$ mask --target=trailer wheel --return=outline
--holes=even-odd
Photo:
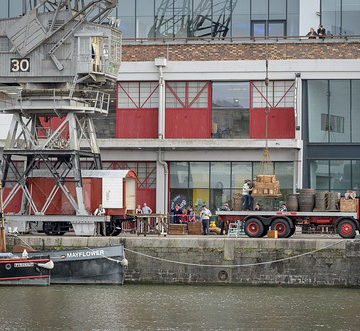
[[[245,232],[248,237],[261,237],[264,232],[264,226],[260,220],[253,218],[249,219],[245,222]]]
[[[337,226],[337,233],[343,238],[354,238],[356,234],[356,227],[355,223],[351,220],[347,219],[344,219],[338,223]]]
[[[294,235],[295,231],[296,231],[296,227],[294,225],[294,227],[290,229],[290,233],[289,233],[288,237],[292,237],[290,236]]]
[[[274,230],[278,231],[278,237],[280,238],[284,238],[288,237],[291,232],[291,229],[289,223],[285,219],[277,218],[279,219],[274,219],[271,224],[271,229]]]

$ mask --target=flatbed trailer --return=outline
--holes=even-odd
[[[285,212],[275,211],[217,211],[216,214],[220,221],[236,221],[241,220],[244,224],[244,230],[247,236],[252,237],[264,237],[269,229],[278,230],[278,238],[287,238],[293,235],[297,226],[302,226],[317,225],[321,226],[326,225],[330,225],[335,227],[337,233],[344,238],[354,238],[356,235],[356,231],[360,231],[359,214],[359,200],[357,200],[357,212],[351,212],[295,212],[289,211]]]

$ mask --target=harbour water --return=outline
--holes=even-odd
[[[0,330],[105,330],[138,329],[213,330],[218,329],[231,330],[360,330],[360,289],[322,288],[245,287],[235,286],[145,285],[107,286],[72,286],[55,285],[48,287],[1,287]]]

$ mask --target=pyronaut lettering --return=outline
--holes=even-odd
[[[29,262],[27,263],[14,263],[14,267],[16,268],[27,267],[33,267],[34,265],[34,263],[29,263]]]
[[[104,255],[104,251],[102,250],[90,250],[92,251],[87,251],[73,252],[69,252],[66,254],[66,258],[78,258],[87,257],[98,256],[102,256]]]

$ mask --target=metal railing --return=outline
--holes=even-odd
[[[156,43],[160,42],[164,43],[175,42],[173,43],[180,42],[184,43],[191,42],[239,42],[237,43],[246,42],[266,42],[301,41],[321,42],[334,41],[346,41],[352,39],[360,39],[360,35],[328,35],[320,37],[312,38],[308,36],[298,35],[300,36],[257,36],[235,37],[153,37],[149,38],[145,37],[129,38],[122,38],[123,43],[147,43]]]

